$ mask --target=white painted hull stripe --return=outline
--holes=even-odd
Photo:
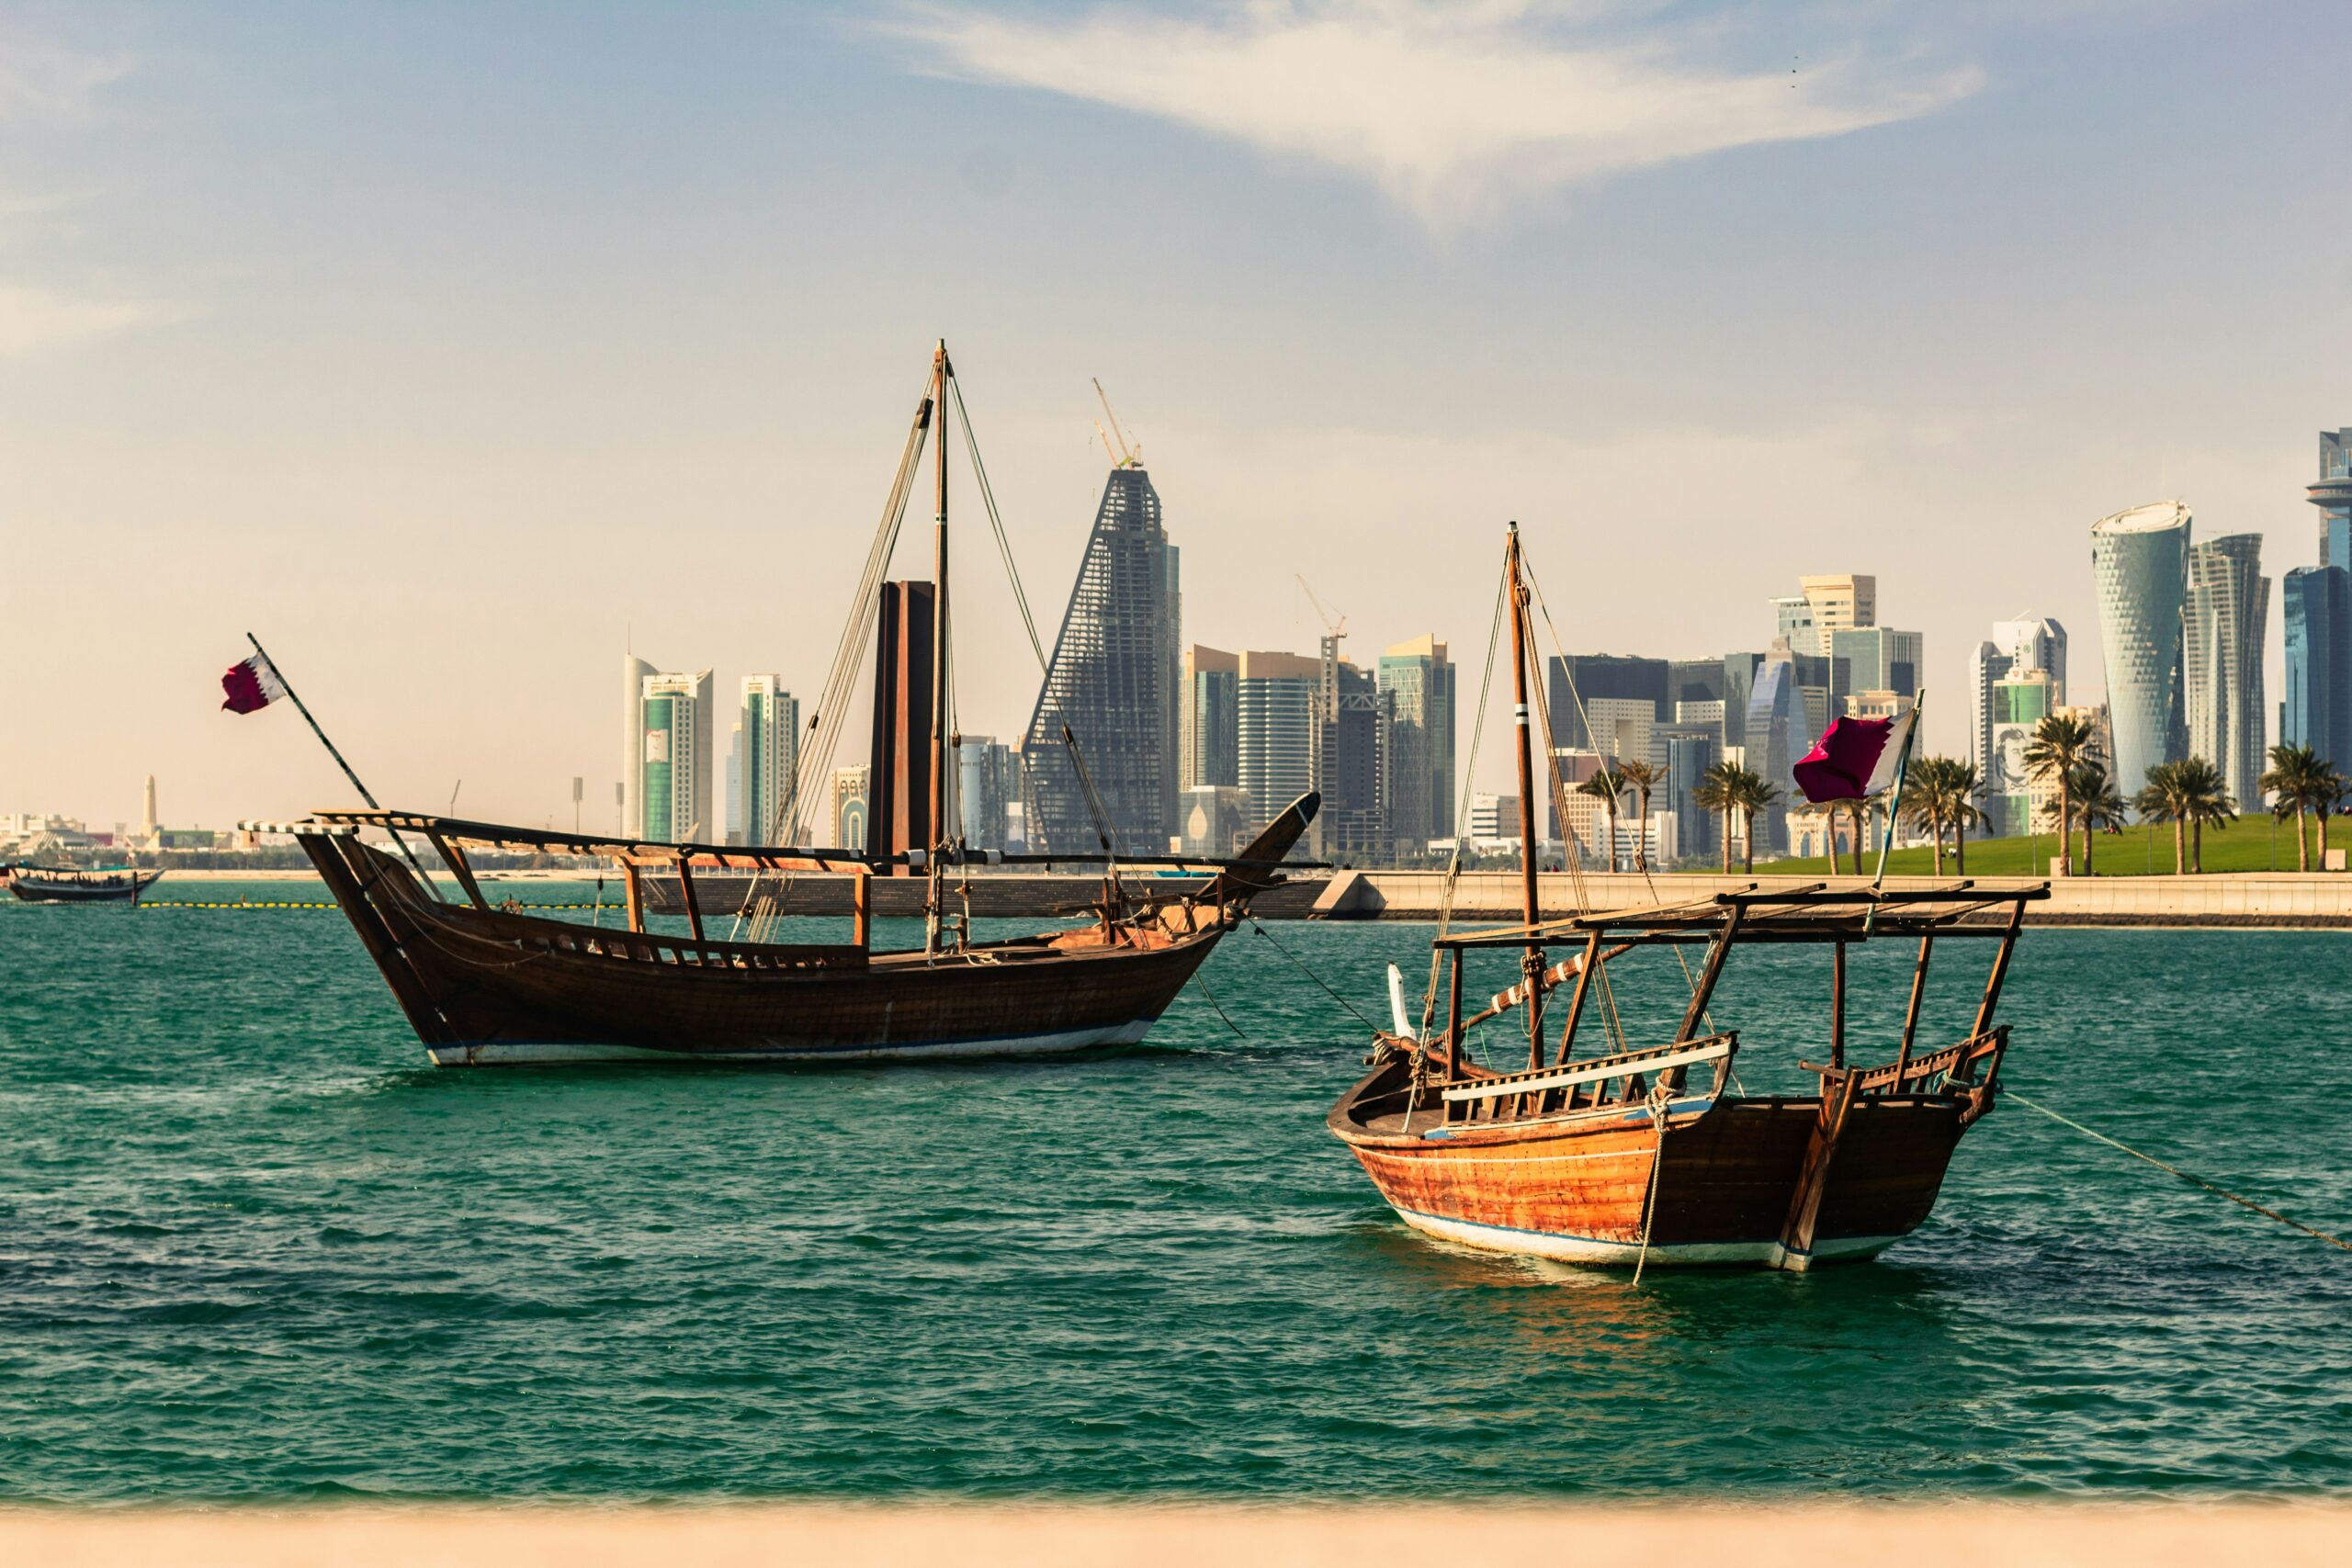
[[[567,1065],[631,1062],[825,1062],[959,1058],[1063,1053],[1100,1046],[1139,1043],[1155,1021],[1147,1019],[1116,1025],[1053,1033],[871,1046],[789,1046],[718,1050],[675,1050],[613,1043],[508,1041],[472,1043],[428,1047],[428,1055],[437,1066]]]

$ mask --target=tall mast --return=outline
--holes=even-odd
[[[1511,615],[1516,745],[1522,851],[1522,898],[1524,922],[1532,927],[1541,917],[1537,862],[1527,660],[1526,592],[1521,579],[1520,534],[1515,520],[1510,523],[1507,547],[1507,590]],[[1521,961],[1527,982],[1527,1013],[1532,1052],[1541,1036],[1542,997],[1536,980],[1543,968],[1544,950],[1540,944],[1530,944]]]
[[[929,792],[930,843],[926,856],[927,880],[925,952],[935,954],[939,944],[943,905],[940,853],[951,840],[946,825],[949,702],[948,501],[948,381],[951,370],[943,337],[935,346],[933,380],[937,422],[933,704]]]

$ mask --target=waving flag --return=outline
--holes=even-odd
[[[226,697],[221,706],[227,710],[240,715],[255,711],[288,694],[287,688],[266,655],[257,653],[229,669],[220,680]]]
[[[1893,718],[1840,717],[1833,721],[1809,753],[1792,766],[1793,776],[1808,800],[1816,803],[1866,798],[1892,787],[1898,780],[1906,757],[1917,716],[1916,709]]]

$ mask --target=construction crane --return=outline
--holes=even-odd
[[[1141,467],[1140,448],[1131,448],[1120,428],[1098,378],[1091,378],[1110,425],[1110,434],[1105,435],[1101,422],[1096,423],[1097,434],[1102,437],[1106,451],[1112,455],[1114,467]],[[1118,448],[1113,452],[1112,438],[1115,434]]]
[[[1346,618],[1343,615],[1335,620],[1301,574],[1295,573],[1295,578],[1325,626],[1325,634],[1319,642],[1320,676],[1318,700],[1319,716],[1327,720],[1336,717],[1339,706],[1339,646],[1345,634]]]
[[[1325,626],[1327,634],[1335,640],[1345,635],[1346,618],[1343,615],[1335,620],[1301,574],[1295,573],[1295,577]]]

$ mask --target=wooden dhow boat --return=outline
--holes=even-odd
[[[79,869],[20,865],[11,868],[6,883],[15,898],[30,903],[138,903],[143,892],[164,875],[164,871],[126,868]]]
[[[1961,1135],[1994,1106],[2010,1030],[1994,1019],[2027,904],[2049,896],[2046,883],[1994,887],[1963,881],[1913,893],[1819,883],[1773,890],[1754,883],[1705,897],[1541,920],[1532,857],[1522,852],[1523,924],[1458,934],[1441,925],[1419,1024],[1408,1014],[1401,976],[1389,970],[1395,1029],[1377,1034],[1368,1073],[1332,1107],[1327,1121],[1405,1224],[1432,1236],[1479,1248],[1599,1266],[1717,1265],[1804,1270],[1819,1260],[1871,1258],[1928,1219]],[[1795,944],[1828,949],[1823,1060],[1798,1064],[1818,1086],[1812,1094],[1745,1094],[1735,1073],[1743,1041],[1710,1018],[1717,986],[1735,948]],[[1900,1037],[1880,1060],[1851,1060],[1846,1023],[1849,948],[1879,939],[1918,943]],[[1965,1034],[1931,1049],[1919,1040],[1928,969],[1937,944],[1965,938],[1989,941],[1994,956]],[[1624,1038],[1615,995],[1634,954],[1680,960],[1668,976],[1681,1015],[1669,1038],[1645,1045]],[[1505,591],[1511,607],[1523,850],[1535,844],[1530,751],[1526,602],[1515,525],[1507,550]],[[1465,1015],[1465,961],[1487,948],[1519,952],[1519,981]],[[1474,1044],[1485,1025],[1525,1043],[1524,1066],[1476,1062]],[[1555,1041],[1546,1037],[1546,999],[1570,987]],[[1436,1017],[1440,968],[1446,976],[1443,1018]]]
[[[1281,866],[1317,813],[1318,795],[1298,797],[1233,859],[1127,853],[1093,789],[1071,727],[1060,733],[1088,798],[1101,852],[1012,855],[972,850],[956,831],[954,687],[949,666],[947,418],[963,401],[944,343],[939,347],[791,788],[763,834],[790,846],[806,831],[797,803],[819,797],[871,633],[873,660],[868,836],[863,847],[825,849],[609,840],[374,808],[319,811],[303,823],[246,827],[294,834],[351,922],[435,1064],[459,1066],[654,1059],[810,1061],[1059,1053],[1138,1043],[1256,895],[1282,883]],[[627,884],[623,930],[492,907],[466,854],[482,848],[604,857],[619,863]],[[967,873],[979,862],[1102,867],[1101,893],[1082,924],[1003,940],[972,940]],[[770,941],[790,875],[845,874],[854,890],[848,941],[826,945]],[[928,438],[937,432],[934,581],[883,581]],[[924,877],[924,942],[902,952],[873,946],[872,877]],[[256,641],[254,661],[223,680],[243,712],[290,690]],[[709,931],[697,878],[753,877],[727,937]],[[688,930],[682,934],[648,929],[647,883],[674,879]],[[447,899],[409,846],[428,844],[457,881],[464,901]],[[1004,539],[966,416],[963,433],[1000,545]],[[1153,866],[1208,872],[1201,881],[1124,875]],[[361,829],[389,832],[400,858],[360,839]],[[1032,622],[1016,574],[1012,581],[1024,624]]]

